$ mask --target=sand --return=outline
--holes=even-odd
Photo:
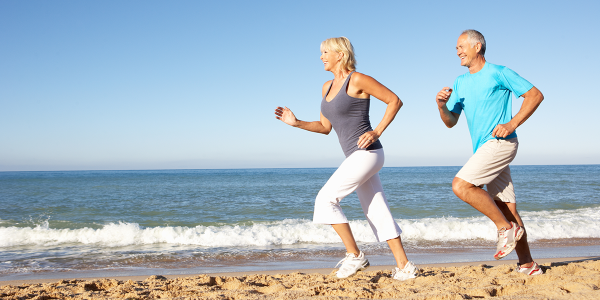
[[[31,283],[0,282],[0,299],[283,299],[476,299],[483,298],[506,299],[600,299],[600,259],[596,257],[577,261],[547,262],[540,264],[546,274],[535,276],[528,276],[514,271],[515,266],[514,261],[496,262],[478,264],[468,263],[440,266],[425,266],[420,268],[422,274],[415,279],[400,282],[390,278],[391,270],[388,266],[372,267],[348,279],[336,279],[333,269],[307,270],[300,272],[281,273],[265,272],[258,274],[232,274],[236,276],[208,274],[187,277],[165,276],[156,275],[142,279],[132,277],[128,278],[78,279]]]

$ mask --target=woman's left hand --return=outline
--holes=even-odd
[[[366,148],[373,144],[373,143],[379,139],[380,135],[378,134],[374,131],[369,131],[360,136],[358,140],[357,144],[359,148]]]

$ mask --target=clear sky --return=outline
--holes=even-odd
[[[600,37],[600,1],[489,1],[469,2],[443,1],[20,1],[0,0],[0,171],[23,170],[174,169],[292,167],[337,167],[344,157],[334,132],[327,136],[296,129],[274,119],[275,106],[289,106],[300,120],[318,120],[323,83],[333,77],[322,68],[319,49],[320,42],[330,37],[345,36],[355,45],[359,71],[375,78],[396,93],[405,104],[382,138],[388,167],[403,166],[462,165],[473,153],[465,118],[454,129],[447,129],[439,118],[434,95],[444,86],[451,86],[457,76],[468,71],[460,65],[455,49],[457,37],[465,29],[478,29],[487,39],[487,61],[510,67],[541,90],[546,98],[534,115],[517,130],[521,146],[514,164],[600,164],[600,143],[592,128],[599,120],[598,80]],[[374,128],[383,116],[385,104],[372,98],[371,119]],[[513,101],[513,114],[517,112],[523,98]]]

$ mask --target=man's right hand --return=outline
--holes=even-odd
[[[452,89],[448,87],[444,87],[437,95],[436,97],[436,101],[438,105],[439,108],[442,108],[442,106],[445,106],[450,97],[451,93],[452,93]]]
[[[448,128],[451,128],[457,124],[460,114],[449,111],[446,105],[451,95],[453,90],[449,87],[445,87],[436,95],[436,100],[440,114],[442,120]]]

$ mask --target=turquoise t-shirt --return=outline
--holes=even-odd
[[[450,111],[459,114],[464,110],[467,120],[473,146],[473,152],[475,153],[479,147],[489,140],[495,139],[492,135],[494,128],[499,124],[504,124],[509,122],[512,118],[512,101],[511,92],[514,92],[517,98],[531,89],[533,85],[513,71],[507,67],[491,64],[486,62],[483,68],[478,72],[473,74],[467,73],[460,76],[455,80],[453,91],[446,105]],[[517,137],[516,131],[503,139],[508,139]]]

